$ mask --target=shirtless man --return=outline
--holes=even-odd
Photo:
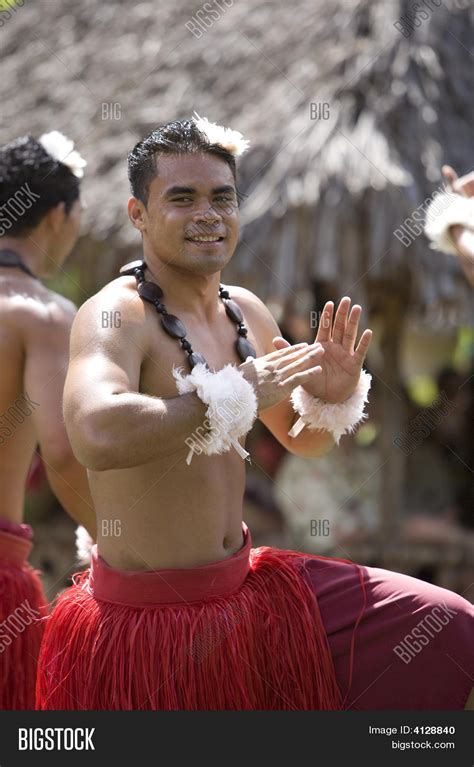
[[[250,291],[231,285],[219,299],[220,273],[234,253],[238,235],[238,210],[234,158],[243,138],[199,119],[166,125],[138,143],[128,158],[132,193],[128,216],[142,235],[145,264],[133,265],[82,306],[73,325],[70,362],[63,407],[69,435],[77,457],[88,469],[98,521],[98,542],[89,571],[61,598],[47,628],[40,664],[37,705],[43,709],[342,709],[370,685],[376,620],[396,621],[384,648],[396,666],[393,646],[412,619],[413,604],[426,584],[404,576],[390,589],[390,573],[378,570],[384,609],[362,581],[376,578],[370,568],[267,548],[252,550],[249,531],[242,523],[245,465],[242,439],[216,455],[198,435],[204,423],[208,436],[225,437],[226,427],[212,415],[212,402],[220,404],[235,383],[237,406],[227,414],[227,433],[256,406],[262,421],[287,449],[309,459],[323,454],[361,419],[368,375],[361,369],[372,335],[367,329],[355,347],[361,310],[344,297],[334,318],[332,302],[325,306],[315,345],[287,345],[266,306]],[[410,703],[413,689],[406,671],[403,694],[377,691],[364,702],[370,708],[377,695],[380,708]],[[366,642],[361,643],[366,656],[352,658],[350,639],[359,613],[365,609]],[[251,347],[236,348],[238,317],[226,314],[228,295],[240,306]],[[188,365],[189,346],[208,361],[209,376],[197,362],[187,379],[172,369]],[[163,308],[186,326],[171,337],[163,327]],[[466,665],[467,639],[446,644]],[[448,695],[467,698],[466,684],[457,679]],[[468,603],[452,594],[453,600],[467,612]],[[400,610],[400,586],[405,587],[406,603]],[[426,610],[439,594],[427,593]],[[104,328],[102,316],[116,318]],[[467,618],[462,615],[459,632],[464,632]],[[314,595],[327,593],[323,604]],[[196,389],[185,391],[191,378]],[[297,390],[304,400],[292,400]]]
[[[68,149],[71,143],[63,137],[59,139],[59,151],[65,147],[63,164],[51,154],[60,134],[54,132],[43,137],[44,144],[27,135],[0,147],[0,187],[1,191],[0,246],[0,358],[2,365],[0,384],[0,485],[2,489],[2,508],[0,514],[0,592],[2,596],[0,618],[0,708],[34,708],[34,692],[37,656],[44,623],[39,618],[45,614],[45,599],[38,577],[27,562],[32,535],[30,526],[22,524],[26,479],[35,449],[39,445],[51,488],[66,511],[95,535],[95,521],[86,473],[71,451],[61,412],[62,394],[67,367],[70,328],[75,312],[74,304],[45,287],[40,280],[57,273],[78,237],[80,218],[79,179],[67,165],[79,157]],[[27,629],[19,632],[20,612]],[[18,657],[22,657],[22,668],[17,667]]]

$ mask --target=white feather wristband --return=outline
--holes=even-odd
[[[234,364],[228,364],[214,374],[204,364],[198,363],[189,375],[183,375],[180,368],[173,367],[172,371],[179,393],[183,394],[195,391],[198,397],[209,406],[206,412],[207,430],[201,427],[185,441],[190,448],[186,461],[189,466],[193,453],[210,455],[228,452],[232,446],[244,460],[250,455],[240,444],[238,439],[250,430],[257,415],[258,402],[253,385],[245,379],[241,371]]]
[[[431,248],[456,256],[458,252],[449,231],[453,225],[462,225],[468,228],[474,229],[474,198],[468,198],[458,194],[450,193],[439,193],[432,201],[426,211],[425,234],[432,241]]]
[[[337,445],[342,435],[353,432],[358,424],[368,416],[364,411],[364,406],[368,399],[372,376],[366,371],[362,370],[356,389],[350,397],[342,403],[331,404],[311,395],[301,386],[296,387],[291,394],[291,402],[295,410],[300,416],[288,433],[290,437],[296,437],[306,425],[310,430],[322,429],[331,432]]]

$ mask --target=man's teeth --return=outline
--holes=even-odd
[[[216,242],[220,240],[222,238],[219,236],[199,236],[197,237],[188,238],[192,241],[205,242]]]

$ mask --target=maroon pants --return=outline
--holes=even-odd
[[[474,606],[464,598],[450,591],[409,576],[379,568],[358,566],[334,559],[308,558],[305,569],[315,593],[328,639],[340,690],[346,698],[345,708],[356,710],[405,709],[426,709],[463,710],[474,682]],[[352,639],[355,643],[351,679],[350,652]],[[365,607],[355,632],[353,631],[365,601]]]

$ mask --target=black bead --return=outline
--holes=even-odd
[[[246,338],[248,333],[247,329],[244,325],[240,325],[240,326],[238,329],[238,334],[243,337]]]
[[[167,314],[167,312],[165,306],[161,302],[157,300],[154,304],[156,311],[162,314]]]
[[[190,343],[187,339],[182,338],[181,340],[181,344],[183,349],[188,352],[192,352],[192,347]]]
[[[238,305],[231,299],[225,301],[225,310],[227,314],[231,320],[237,323],[241,323],[243,320],[243,316],[241,311]]]
[[[163,296],[163,292],[157,284],[147,281],[140,283],[138,287],[138,292],[141,298],[149,302],[154,303],[158,300]]]
[[[188,361],[192,370],[196,364],[201,363],[205,364],[206,368],[208,368],[209,367],[207,362],[203,356],[202,354],[192,352],[188,357]]]
[[[137,281],[138,284],[140,284],[144,282],[145,281],[145,277],[144,272],[137,269],[136,271],[135,269],[135,277]]]
[[[134,274],[136,269],[140,269],[142,272],[146,267],[146,263],[142,260],[136,260],[126,264],[120,268],[120,272],[119,273],[121,276]]]
[[[255,357],[257,356],[256,352],[252,344],[245,338],[239,337],[235,343],[236,349],[242,361],[244,362],[248,356]]]
[[[230,298],[230,296],[227,290],[226,290],[222,287],[219,288],[220,296],[221,298],[228,299]]]
[[[161,316],[161,321],[164,328],[167,333],[171,336],[177,338],[184,338],[187,334],[186,328],[179,318],[174,315],[170,314],[166,314]]]

